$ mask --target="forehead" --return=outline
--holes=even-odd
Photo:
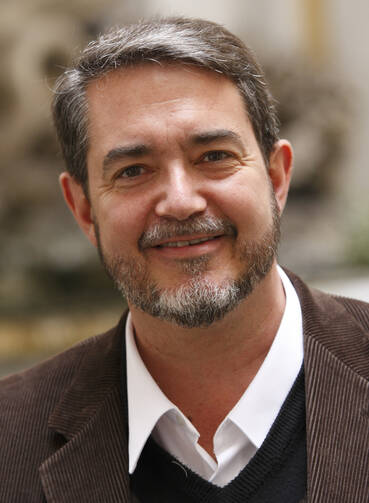
[[[150,98],[154,86],[156,94],[158,92],[157,85],[171,91],[179,91],[186,88],[196,94],[203,85],[218,85],[226,86],[233,89],[233,91],[241,96],[237,87],[229,78],[218,72],[208,70],[191,64],[167,63],[156,63],[152,63],[134,64],[134,65],[109,71],[88,84],[87,89],[87,93],[88,99],[95,99],[98,93],[102,93],[108,86],[110,90],[121,91],[121,86],[125,86],[125,93],[132,91],[136,94],[139,93],[141,98]]]
[[[109,72],[88,85],[87,90],[87,97],[90,121],[97,118],[94,114],[96,110],[100,114],[103,109],[113,111],[121,110],[127,113],[134,111],[138,112],[148,106],[159,108],[160,106],[175,107],[179,100],[190,102],[192,100],[202,101],[205,106],[221,106],[222,100],[226,99],[244,108],[243,100],[239,91],[235,84],[223,75],[190,65],[165,64],[161,65],[153,63],[134,66]]]
[[[242,96],[234,83],[223,75],[189,65],[175,65],[143,64],[110,72],[97,80],[89,84],[87,91],[89,126],[89,154],[94,153],[101,155],[123,142],[135,142],[140,141],[144,143],[167,144],[174,141],[178,142],[197,131],[216,129],[234,130],[239,135],[253,135]]]

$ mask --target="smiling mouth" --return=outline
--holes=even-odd
[[[192,246],[198,244],[216,239],[220,237],[219,235],[217,236],[210,236],[202,238],[195,239],[189,240],[173,241],[160,244],[155,247],[157,248],[171,247],[175,247],[179,248],[181,247]]]

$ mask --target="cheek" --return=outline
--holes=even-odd
[[[236,225],[239,230],[243,229],[256,235],[263,232],[266,226],[268,226],[272,219],[270,196],[269,190],[265,190],[262,186],[252,188],[249,184],[241,184],[236,187],[228,188],[224,187],[218,198],[218,205],[224,215],[232,221]]]
[[[145,223],[145,208],[143,204],[132,204],[132,202],[119,200],[117,201],[101,204],[97,216],[97,220],[99,224],[101,240],[104,246],[108,249],[136,248],[140,236],[144,229]]]

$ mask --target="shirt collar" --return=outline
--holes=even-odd
[[[177,409],[175,405],[166,397],[154,380],[144,364],[138,352],[134,337],[134,331],[130,312],[126,322],[126,341],[127,375],[128,413],[129,425],[129,472],[132,473],[135,469],[142,450],[157,422],[165,413],[172,409]]]
[[[271,347],[262,365],[251,383],[241,398],[219,427],[217,432],[222,429],[226,421],[231,420],[250,440],[258,449],[264,440],[297,376],[302,364],[303,358],[302,316],[298,297],[289,279],[282,269],[277,267],[282,281],[286,296],[286,306],[279,328]],[[145,444],[159,420],[170,410],[184,417],[177,407],[165,396],[148,371],[139,354],[136,346],[131,316],[129,313],[126,324],[127,382],[129,429],[129,472],[133,473]],[[193,425],[186,421],[188,427],[193,434]]]

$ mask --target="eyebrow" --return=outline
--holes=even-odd
[[[114,162],[123,160],[129,158],[137,158],[144,155],[147,155],[151,150],[147,145],[143,144],[129,144],[131,145],[119,146],[114,148],[109,151],[104,158],[103,163],[103,170],[105,173]]]
[[[196,144],[205,145],[214,142],[218,140],[230,140],[237,144],[243,151],[244,149],[244,144],[240,135],[232,130],[222,129],[216,129],[218,130],[213,130],[196,133],[190,137],[190,142]]]

